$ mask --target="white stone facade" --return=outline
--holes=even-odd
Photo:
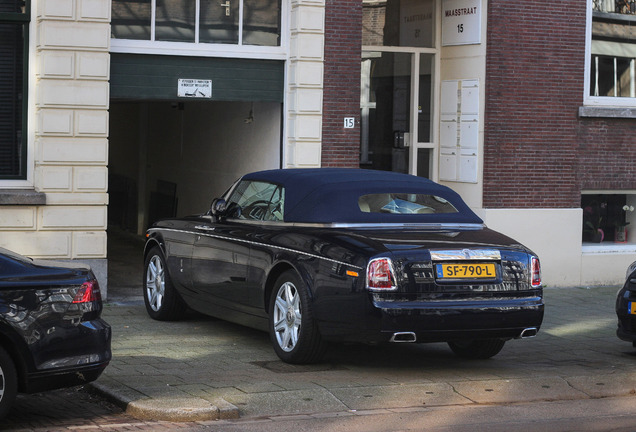
[[[325,1],[291,1],[290,48],[288,67],[286,103],[287,110],[284,167],[320,167],[321,159],[323,77]]]
[[[108,196],[107,191],[109,79],[110,0],[39,0],[33,7],[30,37],[36,50],[30,54],[29,66],[31,86],[28,90],[34,104],[29,107],[30,129],[29,148],[35,166],[28,169],[34,174],[29,179],[36,191],[46,194],[46,206],[19,205],[2,207],[0,214],[0,245],[31,257],[88,260],[96,271],[101,282],[105,282],[106,238]]]

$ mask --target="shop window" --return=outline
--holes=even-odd
[[[226,44],[264,46],[280,46],[281,24],[281,0],[231,0],[219,1],[197,0],[113,0],[111,30],[113,38],[118,39],[216,44]]]
[[[584,194],[581,198],[581,207],[583,211],[583,228],[582,239],[584,243],[636,243],[636,195],[616,194]]]
[[[636,98],[636,1],[618,0],[590,0],[592,4],[592,21],[589,95],[593,97],[626,98]]]
[[[0,179],[26,179],[26,93],[27,76],[26,72],[28,47],[29,4],[22,0],[0,0]]]

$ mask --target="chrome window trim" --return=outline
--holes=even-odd
[[[486,228],[485,224],[469,223],[341,223],[337,222],[329,223],[286,222],[284,221],[264,221],[229,218],[227,220],[234,223],[242,223],[250,225],[256,225],[265,226],[269,225],[277,227],[305,227],[309,228],[362,229],[385,229],[408,228],[414,228],[444,230],[450,230],[454,231],[461,230],[480,230]]]

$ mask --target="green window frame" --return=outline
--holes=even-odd
[[[28,85],[28,57],[30,14],[30,0],[0,0],[0,180],[25,180],[27,175],[27,141]]]

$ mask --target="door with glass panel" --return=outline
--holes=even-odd
[[[363,46],[361,72],[361,167],[409,173],[429,178],[436,177],[434,130],[434,99],[436,86],[437,48],[435,43],[436,1],[390,0],[384,2],[363,1]]]

